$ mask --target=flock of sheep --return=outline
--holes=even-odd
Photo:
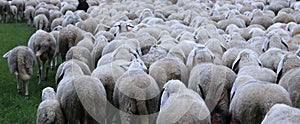
[[[3,57],[7,58],[10,70],[16,77],[18,81],[18,93],[21,93],[19,77],[26,83],[26,98],[29,98],[28,87],[28,81],[32,75],[35,62],[38,66],[39,83],[47,79],[49,68],[57,68],[55,80],[57,87],[56,91],[49,86],[42,91],[42,100],[37,111],[37,123],[71,123],[120,123],[124,124],[135,123],[156,123],[160,124],[173,123],[233,123],[252,124],[261,123],[265,124],[300,123],[300,117],[300,49],[299,45],[300,33],[300,2],[293,0],[120,0],[108,0],[104,1],[94,0],[87,0],[89,7],[87,11],[76,10],[79,1],[71,0],[14,0],[10,2],[0,0],[1,22],[16,19],[17,22],[25,16],[29,26],[35,26],[37,30],[30,38],[27,46],[18,46],[6,53]],[[58,58],[59,54],[63,62],[58,65]],[[9,14],[11,19],[6,19]]]

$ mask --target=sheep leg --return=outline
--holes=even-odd
[[[140,120],[141,118],[140,123],[143,124],[148,124],[149,122],[148,111],[146,105],[146,101],[144,100],[138,100],[137,103],[137,109],[140,116]]]
[[[17,82],[17,86],[18,94],[21,95],[22,93],[19,79],[18,75],[16,75]]]
[[[29,97],[29,93],[28,90],[29,80],[25,81],[24,80],[25,86],[25,99],[27,99],[28,101]]]
[[[49,67],[50,67],[53,59],[52,57],[51,61],[48,61],[48,66],[47,64],[46,71],[45,80],[49,79],[48,78]]]

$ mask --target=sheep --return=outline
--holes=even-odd
[[[300,63],[299,59],[300,59],[298,55],[294,53],[288,53],[284,55],[281,59],[278,65],[277,70],[277,78],[276,83],[278,83],[281,79],[281,77],[285,75],[288,72],[296,68],[300,67]]]
[[[18,22],[17,17],[17,13],[18,11],[16,6],[14,5],[10,5],[10,14],[9,12],[10,17],[10,21],[13,21],[15,18],[15,22]]]
[[[83,76],[83,73],[80,67],[75,63],[71,61],[66,61],[65,65],[60,65],[60,67],[63,70],[56,74],[58,78],[57,97],[65,116],[68,123],[78,123],[82,121],[89,123],[95,122],[99,123],[104,121],[104,111],[106,108],[106,92],[101,82],[96,78],[88,76]]]
[[[17,10],[16,17],[16,21],[21,21],[22,20],[24,15],[23,14],[25,7],[25,1],[21,0],[12,0],[11,3],[12,6],[16,6]]]
[[[37,59],[37,62],[39,70],[38,72],[39,74],[39,82],[40,84],[43,79],[47,80],[48,76],[48,73],[50,65],[54,57],[55,52],[56,48],[56,41],[53,35],[45,31],[41,30],[37,30],[30,38],[28,42],[28,47],[32,49],[34,52]],[[48,63],[46,69],[46,74],[44,75],[43,76],[44,66],[47,61]],[[45,75],[45,79],[44,77]]]
[[[33,26],[34,18],[34,14],[35,10],[33,6],[26,6],[24,13],[24,15],[27,21],[27,25],[29,26]]]
[[[34,15],[36,16],[40,14],[44,14],[47,18],[47,20],[50,20],[50,15],[49,10],[45,7],[39,7],[41,8],[36,8]]]
[[[79,41],[83,39],[83,36],[81,32],[83,32],[79,28],[73,25],[68,25],[68,26],[63,28],[63,29],[60,30],[59,35],[59,51],[61,55],[62,62],[66,61],[65,60],[65,57],[67,52],[71,47],[76,45]]]
[[[88,32],[89,32],[94,35],[96,35],[94,33],[96,29],[97,25],[97,23],[95,19],[93,18],[89,18],[85,20],[84,20],[81,25],[80,28],[85,31]]]
[[[149,72],[150,76],[151,76],[154,78],[160,89],[162,89],[164,85],[168,80],[175,79],[181,80],[186,86],[188,82],[188,70],[184,63],[182,61],[178,61],[176,58],[168,56],[157,61],[150,65]]]
[[[150,49],[148,53],[142,56],[141,55],[141,59],[145,62],[144,63],[148,69],[150,66],[151,65],[158,60],[163,58],[167,56],[167,51],[160,46],[156,45],[153,45]]]
[[[261,11],[254,11],[253,14],[253,18],[250,23],[250,25],[256,24],[261,25],[265,28],[267,28],[273,24],[274,22],[271,17],[266,16],[265,17]]]
[[[272,70],[268,68],[263,67],[255,65],[249,65],[251,66],[246,66],[239,69],[238,74],[238,76],[243,75],[249,75],[253,77],[254,79],[262,81],[270,82],[275,83],[276,81],[276,73]]]
[[[52,24],[53,20],[57,18],[59,18],[63,16],[61,12],[58,10],[50,10],[49,13],[49,24]]]
[[[152,46],[156,44],[157,44],[157,40],[148,33],[144,32],[140,32],[142,33],[138,33],[135,38],[136,39],[140,42],[141,51],[142,55],[144,55],[148,53],[151,47]]]
[[[292,15],[285,12],[279,12],[275,18],[274,17],[273,22],[279,22],[286,23],[286,24],[290,22],[295,22],[295,20],[293,16]]]
[[[108,40],[104,37],[106,36],[100,35],[96,35],[95,38],[94,47],[93,45],[93,50],[91,52],[92,57],[94,61],[95,67],[98,67],[95,65],[99,62],[98,61],[100,58],[101,57],[103,48],[108,44]]]
[[[299,118],[300,112],[299,108],[295,108],[285,104],[276,104],[272,106],[265,116],[265,117],[262,122],[264,124],[275,124],[288,123],[292,123],[290,124],[296,123],[300,121]]]
[[[287,91],[281,86],[272,83],[260,81],[249,81],[239,86],[233,94],[234,94],[231,101],[230,105],[229,110],[232,115],[232,118],[231,118],[233,122],[242,123],[261,123],[266,114],[274,104],[279,103],[290,105],[292,104]]]
[[[130,62],[122,60],[118,60],[104,65],[99,66],[92,72],[91,76],[94,77],[98,78],[103,84],[107,93],[107,99],[110,104],[107,104],[106,115],[107,119],[107,123],[111,123],[113,117],[116,113],[115,107],[110,105],[114,105],[113,100],[113,94],[115,86],[115,84],[117,80],[121,75],[125,73],[126,70],[123,68],[129,66]]]
[[[92,56],[90,52],[87,48],[80,46],[74,46],[70,48],[66,54],[66,60],[75,59],[79,60],[83,62],[88,65],[90,70],[94,70],[94,64],[92,58]]]
[[[47,31],[48,29],[49,24],[49,20],[47,18],[44,14],[40,14],[34,17],[34,23],[33,21],[35,28],[36,26],[36,30],[43,30]]]
[[[133,48],[126,44],[122,44],[122,45],[117,48],[117,49],[110,53],[103,55],[98,61],[97,66],[98,66],[109,63],[116,60],[122,60],[131,61],[136,58],[140,58],[140,56],[137,51],[138,50],[133,49]]]
[[[141,55],[141,51],[139,41],[138,41],[135,39],[128,39],[124,40],[114,40],[110,42],[104,47],[102,52],[102,56],[108,53],[112,52],[120,46],[124,44],[126,44],[130,47],[136,50],[137,50],[138,54]]]
[[[288,52],[289,48],[289,47],[287,43],[279,34],[275,33],[268,33],[266,36],[266,38],[262,46],[262,50],[263,52],[267,51],[268,48],[275,47],[279,48],[283,50],[287,50]]]
[[[28,99],[29,97],[28,87],[29,83],[29,79],[30,79],[33,72],[33,69],[36,62],[35,56],[32,50],[29,48],[25,46],[17,46],[3,55],[3,58],[8,58],[8,65],[11,73],[15,75],[17,80],[17,86],[18,94],[21,94],[21,88],[19,80],[19,78],[21,78],[25,84],[25,98]]]
[[[188,88],[189,88],[198,93],[204,100],[210,111],[211,112],[213,111],[217,113],[221,114],[223,121],[229,121],[225,119],[227,115],[228,117],[228,111],[230,91],[234,82],[236,78],[236,74],[229,68],[225,66],[221,65],[217,65],[210,63],[202,63],[204,64],[199,64],[197,65],[191,70],[188,83]]]
[[[85,37],[77,43],[77,46],[82,46],[87,48],[87,50],[88,48],[90,52],[92,52],[95,39],[95,38],[92,33],[88,32],[84,32],[86,33],[83,33],[83,37]]]
[[[269,68],[270,69],[274,71],[275,73],[277,70],[277,68],[282,56],[286,54],[288,52],[283,50],[282,50],[278,48],[271,48],[269,49],[265,52],[259,56],[259,59],[262,63],[263,67]]]
[[[160,109],[156,123],[160,124],[163,123],[204,123],[210,124],[211,123],[211,119],[210,112],[205,104],[204,100],[195,92],[187,88],[186,87],[181,81],[177,80],[169,80],[164,86],[163,94],[160,103],[161,101]],[[180,106],[182,107],[177,107]]]
[[[231,69],[235,71],[235,72],[239,72],[240,69],[247,66],[251,66],[253,65],[258,66],[262,66],[262,64],[258,57],[259,57],[257,53],[254,51],[250,49],[245,49],[241,51],[240,51],[233,63]]]
[[[221,29],[225,30],[228,25],[233,24],[237,25],[239,28],[245,28],[246,26],[245,22],[244,21],[244,20],[237,18],[230,18],[228,19],[219,21],[217,25],[219,25],[217,27]]]
[[[63,124],[67,123],[64,121],[66,121],[62,111],[61,108],[59,101],[56,98],[56,94],[53,88],[51,87],[47,87],[42,90],[42,101],[39,105],[37,111],[37,115],[36,123],[39,124],[46,124],[44,123],[51,124],[49,123],[58,124]]]
[[[155,80],[149,75],[144,72],[146,68],[141,59],[133,60],[128,69],[117,81],[115,85],[113,96],[113,100],[117,108],[119,108],[120,112],[121,123],[149,123],[153,123],[156,119],[156,112],[158,112],[159,102],[159,88]],[[132,114],[141,115],[136,117]]]
[[[58,26],[62,26],[63,18],[57,18],[53,20],[50,26],[51,31],[52,30],[56,27]]]
[[[82,21],[80,17],[77,15],[76,15],[71,11],[67,11],[65,15],[63,17],[64,19],[62,23],[62,26],[65,27],[70,24],[76,25],[75,24]]]
[[[215,59],[215,55],[206,47],[203,45],[198,45],[193,48],[193,49],[190,53],[187,59],[186,65],[188,69],[189,73],[195,65],[202,63],[209,62],[213,63]]]
[[[80,71],[84,74],[82,75],[91,75],[91,71],[88,66],[88,65],[81,61],[76,59],[71,59],[69,60],[64,62],[60,64],[58,68],[57,67],[57,71],[55,77],[55,82],[57,86],[61,80],[61,75],[59,75],[61,72],[62,74],[65,69],[63,68],[65,64],[67,65],[71,63],[71,64],[75,64],[79,66],[80,67]]]
[[[0,2],[0,7],[1,21],[2,23],[7,22],[7,16],[9,15],[10,11],[10,5],[8,1],[2,0]]]

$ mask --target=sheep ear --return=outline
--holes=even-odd
[[[120,63],[119,66],[125,70],[125,71],[128,70],[131,63],[132,62],[122,62],[124,63]]]
[[[215,58],[215,56],[213,52],[207,48],[205,46],[206,51],[208,51],[211,56],[212,60],[216,59]]]
[[[169,95],[169,94],[166,90],[165,92],[165,88],[163,88],[161,92],[160,103],[160,107],[158,108],[162,109],[162,108],[168,99]]]
[[[258,62],[259,66],[263,67],[263,65],[259,58],[256,58],[257,62]]]
[[[193,65],[194,58],[196,55],[196,49],[193,49],[190,53],[187,59],[186,65],[187,65],[188,68],[189,66],[192,67]]]
[[[262,46],[262,51],[265,52],[267,51],[270,41],[270,39],[269,38],[265,38],[265,39]]]
[[[231,67],[232,70],[236,70],[239,64],[241,58],[241,54],[238,54],[237,58],[235,60],[232,65],[232,69]]]
[[[287,49],[288,52],[289,50],[289,48],[287,42],[281,37],[280,36],[281,42]]]
[[[282,71],[285,59],[285,56],[283,56],[279,63],[277,68],[277,72],[276,83],[278,84],[280,79],[282,75]]]
[[[206,99],[203,88],[202,88],[200,84],[198,84],[198,87],[200,91],[201,95],[201,96],[203,99],[204,101]]]

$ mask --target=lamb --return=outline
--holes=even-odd
[[[39,124],[51,123],[56,124],[63,124],[67,123],[64,121],[66,121],[62,111],[61,108],[59,101],[56,98],[56,94],[53,88],[51,87],[47,87],[42,90],[42,101],[39,105],[37,111],[37,118],[36,123]]]
[[[9,68],[11,73],[15,75],[17,80],[17,84],[18,94],[21,94],[21,88],[19,80],[19,78],[21,78],[25,84],[25,98],[28,99],[29,97],[28,87],[29,83],[29,79],[30,79],[33,72],[33,69],[36,62],[35,56],[32,50],[29,48],[25,46],[17,46],[3,55],[3,58],[8,58],[8,62]]]
[[[37,63],[39,68],[38,74],[39,72],[39,84],[43,79],[44,81],[44,76],[46,81],[48,77],[48,73],[50,65],[54,57],[55,52],[56,48],[56,41],[53,35],[47,32],[42,30],[38,30],[31,36],[28,42],[28,47],[32,49],[34,52],[37,59]],[[46,74],[43,76],[44,66],[47,61],[48,63],[46,69]]]
[[[300,120],[299,121],[300,112],[299,108],[295,108],[285,104],[276,104],[271,107],[271,108],[267,113],[265,116],[265,117],[262,122],[264,124],[278,124],[287,123],[291,123],[291,124],[299,122]]]
[[[66,55],[66,60],[75,59],[79,60],[83,62],[88,65],[90,70],[94,70],[94,66],[95,64],[93,63],[92,56],[90,52],[87,48],[80,46],[75,46],[71,47],[68,51]]]
[[[188,88],[189,88],[198,93],[204,100],[210,111],[211,112],[215,112],[221,114],[223,121],[229,121],[225,119],[228,114],[228,111],[230,91],[235,80],[237,76],[236,75],[231,69],[225,66],[221,65],[217,65],[210,63],[202,63],[204,64],[199,64],[197,65],[191,70],[188,83]]]
[[[156,123],[160,124],[163,123],[201,123],[210,124],[211,122],[210,112],[205,104],[204,100],[195,92],[187,88],[186,87],[181,81],[177,80],[169,80],[164,86],[163,94],[160,103],[161,101],[160,109]],[[182,107],[177,107],[180,106]]]
[[[65,61],[65,57],[67,52],[71,47],[76,45],[79,41],[83,39],[83,36],[81,32],[83,32],[79,28],[73,25],[67,25],[69,26],[65,27],[61,30],[60,29],[59,36],[59,50],[61,55],[62,61],[63,62]]]
[[[113,99],[116,107],[120,110],[121,123],[150,123],[156,120],[156,112],[158,112],[159,101],[159,88],[155,80],[149,75],[144,72],[145,66],[140,59],[135,59],[131,64],[128,69],[116,82],[114,91],[113,95]],[[141,115],[135,118],[133,114]]]
[[[182,61],[178,61],[176,58],[168,56],[157,61],[150,65],[149,72],[150,76],[151,76],[154,78],[160,89],[161,90],[166,82],[172,79],[176,79],[181,80],[186,86],[188,82],[188,70],[184,63]]]
[[[290,105],[292,104],[287,91],[282,87],[276,84],[260,81],[250,81],[248,82],[243,84],[239,86],[235,92],[231,101],[229,110],[232,115],[232,121],[238,123],[261,123],[266,114],[274,104],[279,103]]]
[[[47,18],[44,14],[40,14],[34,17],[34,23],[33,21],[35,28],[36,26],[36,30],[43,30],[47,31],[48,29],[49,24],[49,20]]]

